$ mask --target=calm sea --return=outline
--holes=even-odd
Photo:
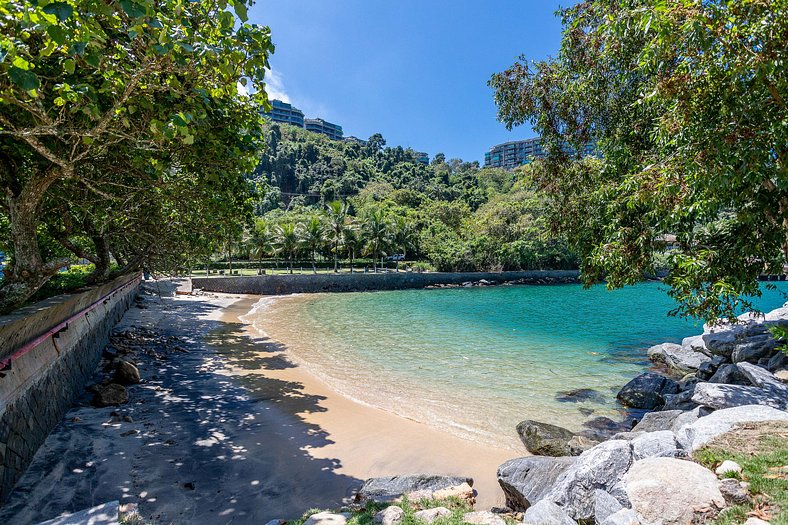
[[[524,286],[306,295],[262,300],[245,320],[286,345],[294,360],[332,385],[337,391],[358,401],[488,444],[511,445],[515,424],[524,419],[535,419],[579,430],[584,422],[599,416],[618,417],[623,409],[615,402],[615,394],[624,383],[650,366],[645,353],[649,346],[703,332],[701,322],[667,316],[674,305],[661,283],[647,283],[611,292],[600,286],[587,290],[578,285]],[[765,311],[784,304],[788,283],[778,283],[778,290],[766,290],[756,304]],[[562,395],[575,389],[594,389],[584,401],[562,401]]]

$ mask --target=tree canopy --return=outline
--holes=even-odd
[[[244,175],[254,169],[263,138],[259,108],[267,106],[263,80],[272,46],[269,29],[246,23],[249,0],[164,1],[136,0],[5,1],[0,7],[0,181],[3,192],[0,215],[10,226],[0,237],[0,247],[11,254],[11,262],[0,287],[0,312],[25,301],[74,255],[96,263],[96,279],[108,278],[110,258],[121,264],[123,272],[147,266],[164,266],[211,250],[210,243],[227,231],[240,230],[250,214],[251,187]]]
[[[529,63],[526,56],[491,80],[501,120],[510,127],[529,122],[543,137],[549,156],[534,169],[539,188],[548,196],[552,226],[566,234],[579,257],[586,284],[605,279],[611,288],[634,283],[654,268],[657,255],[671,245],[667,280],[679,305],[677,312],[711,320],[733,316],[758,290],[759,273],[780,273],[788,255],[788,94],[788,3],[784,0],[590,0],[560,11],[564,27],[560,53],[552,59]],[[566,141],[579,152],[587,142],[596,142],[600,158],[583,160],[561,145]]]

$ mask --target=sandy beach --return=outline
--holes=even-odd
[[[260,297],[231,295],[174,296],[172,283],[148,284],[143,303],[129,311],[117,329],[149,329],[177,342],[182,351],[168,354],[161,351],[135,357],[144,382],[129,388],[130,403],[121,407],[95,408],[89,405],[91,395],[86,392],[52,433],[0,513],[0,523],[27,525],[111,500],[138,504],[141,514],[157,523],[243,524],[264,523],[275,518],[294,518],[311,507],[330,508],[348,500],[367,477],[419,473],[463,475],[473,477],[478,495],[477,508],[488,508],[504,501],[495,476],[497,465],[519,454],[509,449],[484,446],[345,398],[288,357],[288,349],[280,343],[261,336],[240,320]]]

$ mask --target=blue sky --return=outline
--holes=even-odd
[[[444,152],[447,157],[482,161],[484,152],[497,143],[535,136],[527,125],[509,132],[497,119],[491,89],[485,84],[492,74],[508,67],[521,53],[534,60],[556,54],[560,41],[560,22],[554,15],[559,2],[530,0],[392,0],[259,0],[250,12],[250,21],[270,26],[277,49],[271,60],[272,70],[267,91],[276,98],[283,98],[303,110],[307,117],[320,117],[343,126],[345,134],[366,138],[376,132],[382,133],[389,146],[399,145],[430,153]]]

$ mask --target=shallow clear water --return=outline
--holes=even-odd
[[[359,401],[490,444],[511,445],[516,438],[513,428],[522,419],[536,419],[578,430],[584,421],[597,416],[619,416],[621,409],[614,396],[624,383],[650,366],[645,353],[649,346],[701,333],[702,323],[667,316],[674,304],[660,283],[647,283],[611,292],[600,286],[587,290],[578,285],[522,286],[308,295],[277,299],[272,307],[261,307],[247,318],[258,328],[286,344],[294,359],[313,371],[342,393]],[[765,311],[784,304],[786,283],[778,283],[778,290],[766,291],[756,304]],[[563,392],[583,388],[595,389],[594,399],[578,402],[561,402],[555,398]]]

